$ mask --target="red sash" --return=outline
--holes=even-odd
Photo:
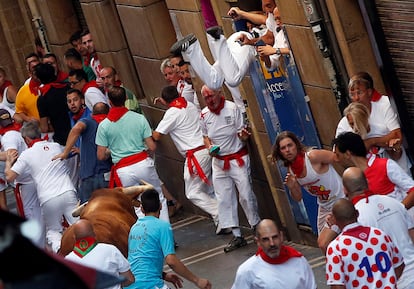
[[[138,153],[122,158],[118,163],[113,165],[111,169],[111,171],[109,183],[109,188],[114,188],[115,186],[120,187],[122,187],[122,183],[117,173],[117,170],[124,167],[134,164],[146,159],[148,155],[147,151],[143,151]]]
[[[203,149],[205,149],[205,147],[204,145],[193,149],[188,150],[186,154],[187,159],[187,163],[190,174],[192,176],[195,174],[193,170],[193,163],[195,167],[198,175],[204,183],[209,184],[210,184],[209,180],[208,179],[200,165],[197,159],[194,155],[194,153]]]
[[[244,159],[243,161],[242,157],[248,154],[247,148],[245,147],[242,148],[242,149],[235,153],[227,155],[220,155],[214,156],[217,158],[221,160],[224,160],[224,163],[223,170],[229,170],[230,168],[230,160],[236,159],[239,166],[240,167],[244,166]]]

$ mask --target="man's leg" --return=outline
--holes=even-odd
[[[215,64],[211,65],[204,55],[199,42],[193,33],[178,41],[171,47],[170,52],[173,54],[177,54],[181,53],[185,59],[189,61],[192,67],[199,77],[204,83],[208,88],[215,90],[221,88],[224,80],[224,76],[220,68]]]
[[[235,41],[243,34],[247,35],[250,37],[248,33],[244,32],[239,32],[233,33],[227,40],[222,33],[221,28],[214,27],[207,30],[207,37],[210,48],[224,75],[224,78],[227,84],[233,87],[237,87],[241,82],[248,71],[250,64],[255,58],[255,50],[253,46],[247,45],[241,45]],[[220,31],[216,31],[213,29],[219,29]]]
[[[230,173],[236,184],[237,189],[239,193],[239,200],[242,207],[244,211],[251,228],[253,228],[260,222],[260,218],[258,212],[258,208],[257,199],[252,189],[250,174],[250,160],[248,155],[244,155],[243,159],[245,163],[243,167],[239,167],[236,160],[231,160],[231,166]]]
[[[192,203],[211,215],[214,220],[218,220],[218,207],[217,200],[209,193],[212,189],[212,183],[209,185],[203,182],[198,175],[191,176],[188,168],[188,164],[186,159],[184,166],[184,172],[185,190],[186,196]],[[207,178],[211,181],[211,159],[206,149],[194,153]],[[193,164],[193,171],[197,172],[195,167]]]

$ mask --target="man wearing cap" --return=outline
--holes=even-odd
[[[18,190],[21,195],[23,211],[26,218],[38,221],[42,230],[42,236],[36,244],[40,247],[44,247],[45,243],[45,233],[43,217],[42,217],[39,200],[38,200],[36,187],[34,182],[27,169],[26,169],[24,173],[18,176],[14,182],[13,186],[17,186],[19,184]],[[21,135],[20,131],[21,125],[17,123],[15,123],[8,111],[4,109],[0,109],[0,130],[2,151],[9,153],[17,153],[19,156],[27,147]],[[1,180],[3,180],[1,186],[7,187],[4,174],[4,168],[0,173],[2,176]]]

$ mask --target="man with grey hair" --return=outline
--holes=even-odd
[[[43,214],[46,227],[46,238],[53,251],[56,252],[60,249],[60,244],[63,230],[62,223],[62,214],[69,224],[73,224],[78,218],[72,217],[72,211],[77,205],[77,199],[74,186],[69,176],[69,172],[66,161],[52,160],[53,156],[62,152],[62,147],[57,143],[48,141],[41,139],[41,134],[39,126],[36,122],[29,122],[24,125],[21,130],[21,134],[29,149],[22,152],[19,157],[17,151],[8,151],[5,168],[6,181],[12,182],[28,168],[28,174],[30,174],[36,185],[39,201]]]

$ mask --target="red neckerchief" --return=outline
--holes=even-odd
[[[0,135],[4,135],[6,132],[11,131],[20,131],[20,130],[22,126],[21,124],[14,122],[12,124],[6,127],[0,127]]]
[[[67,83],[57,82],[51,82],[53,83],[44,84],[43,86],[39,87],[40,93],[41,95],[45,95],[52,87],[55,88],[63,88],[67,86]]]
[[[121,106],[123,107],[111,107],[107,116],[107,117],[110,121],[115,122],[119,120],[123,115],[129,111],[125,106]]]
[[[368,203],[369,200],[368,199],[369,196],[373,195],[373,194],[370,190],[366,189],[363,193],[352,198],[351,202],[355,205],[357,203],[361,200],[365,198],[366,199],[366,203]]]
[[[29,148],[33,146],[35,143],[46,140],[48,139],[48,135],[46,135],[45,138],[39,138],[31,140],[29,144],[28,145]]]
[[[77,240],[73,249],[73,252],[78,256],[81,258],[82,258],[88,254],[98,243],[96,239],[94,237],[90,236],[89,237],[85,237],[78,240]]]
[[[92,114],[92,119],[94,119],[98,124],[104,120],[106,117],[107,119],[107,114],[94,114],[93,116]]]
[[[372,97],[371,101],[374,102],[375,102],[379,101],[382,96],[376,89],[373,89]]]
[[[85,66],[89,66],[90,60],[91,58],[89,53],[85,56],[83,56],[83,62]]]
[[[219,115],[221,110],[223,109],[225,104],[225,99],[223,95],[220,100],[220,103],[216,109],[211,109],[213,108],[208,107],[211,112],[215,114]]]
[[[95,87],[99,89],[99,87],[95,80],[93,80],[88,82],[83,86],[82,91],[82,93],[85,95],[86,90],[90,88],[91,87]]]
[[[290,167],[292,171],[295,175],[299,177],[302,173],[304,169],[304,157],[305,153],[303,152],[298,152],[298,153],[295,159],[290,165]]]
[[[187,106],[187,102],[185,98],[183,97],[179,97],[170,102],[168,106],[170,107],[174,107],[179,109],[186,108]]]
[[[12,85],[11,81],[7,80],[5,80],[5,81],[0,87],[0,95],[3,96],[4,91],[7,87]]]
[[[30,91],[32,94],[37,96],[39,93],[39,87],[41,83],[37,80],[36,80],[32,77],[29,82],[29,87]]]
[[[82,116],[85,111],[85,107],[82,107],[77,113],[72,115],[72,120],[73,118],[74,122],[77,122]]]
[[[56,82],[61,82],[65,81],[68,77],[68,73],[67,73],[63,71],[58,71]]]
[[[280,252],[278,257],[272,258],[266,255],[262,248],[260,246],[258,249],[256,253],[256,255],[260,255],[261,258],[266,262],[270,264],[280,264],[284,263],[290,259],[296,257],[300,257],[304,256],[302,254],[291,247],[283,245],[280,248]]]

